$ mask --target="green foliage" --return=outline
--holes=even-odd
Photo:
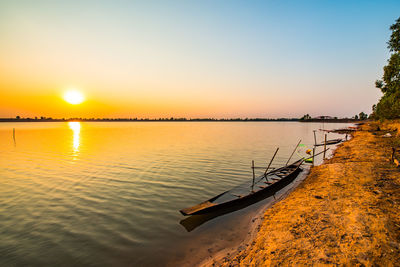
[[[368,116],[366,113],[362,112],[360,112],[359,115],[359,119],[361,120],[365,120],[369,117]]]
[[[383,68],[384,72],[382,79],[375,82],[376,87],[380,89],[384,95],[382,97],[376,106],[373,106],[373,114],[370,116],[376,119],[395,119],[400,118],[400,18],[398,18],[395,24],[391,25],[390,29],[392,32],[391,36],[388,42],[388,47],[392,53],[387,65]]]
[[[400,50],[400,17],[396,20],[395,24],[391,25],[390,29],[392,32],[390,39],[388,43],[388,48],[389,48],[391,52],[399,52]]]
[[[400,92],[396,92],[394,93],[388,93],[383,96],[378,103],[376,107],[375,113],[376,115],[376,119],[396,119],[400,118]]]
[[[392,54],[389,60],[388,61],[388,65],[387,65],[383,68],[384,70],[384,74],[382,80],[377,80],[375,84],[377,88],[381,89],[382,93],[386,94],[387,93],[393,93],[400,90],[400,55],[397,51],[397,53]]]

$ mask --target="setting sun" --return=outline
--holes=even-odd
[[[82,93],[76,90],[70,90],[66,92],[65,92],[64,96],[64,100],[69,103],[72,104],[79,104],[83,102],[84,101],[84,97]]]

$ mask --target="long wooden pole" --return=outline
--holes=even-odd
[[[313,158],[313,156],[311,156],[309,157],[302,159],[305,160]],[[323,153],[323,151],[320,152],[314,155],[317,156]],[[326,151],[330,150],[330,148],[327,148]]]
[[[315,157],[314,154],[315,156],[315,151],[317,143],[316,138],[316,130],[313,130],[314,136],[314,140],[313,155],[313,159],[312,163],[314,167],[315,164],[314,159],[315,161]]]
[[[300,139],[292,153],[287,162],[286,165],[287,166],[290,160],[295,152],[301,141],[301,139]]]
[[[254,160],[252,160],[252,164],[253,178],[253,184],[254,186],[255,176],[255,165],[254,167],[255,163],[254,165]]]
[[[264,173],[265,178],[267,173],[269,169],[269,168],[272,163],[272,162],[274,159],[279,149],[279,147],[278,147],[275,152],[270,162],[269,163],[268,167],[267,168]]]
[[[312,131],[314,132],[314,136],[315,146],[317,145],[316,136],[316,130]]]
[[[315,161],[314,163],[315,159],[315,147],[316,149],[315,145],[313,149],[313,154],[312,159],[313,157],[312,161],[313,167],[315,165]]]
[[[327,138],[327,134],[325,134],[324,145],[324,146],[323,160],[325,160],[326,152],[325,154],[326,150],[326,146]]]

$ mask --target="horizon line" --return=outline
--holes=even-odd
[[[159,118],[99,118],[85,118],[77,117],[67,118],[37,117],[33,118],[29,117],[20,117],[18,116],[14,118],[0,118],[0,122],[49,122],[88,121],[99,121],[97,122],[106,121],[128,121],[132,122],[149,121],[163,122],[180,121],[311,121],[358,121],[359,119],[354,117],[350,118],[346,117],[342,118],[326,116],[318,116],[318,117],[303,119],[305,118],[290,118],[286,117],[276,118],[262,118],[258,117],[252,118],[239,118],[241,117],[233,118],[189,118],[181,117]]]

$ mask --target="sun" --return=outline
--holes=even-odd
[[[65,101],[69,103],[74,105],[82,103],[84,100],[84,95],[80,92],[77,90],[69,90],[65,92],[63,97]]]

